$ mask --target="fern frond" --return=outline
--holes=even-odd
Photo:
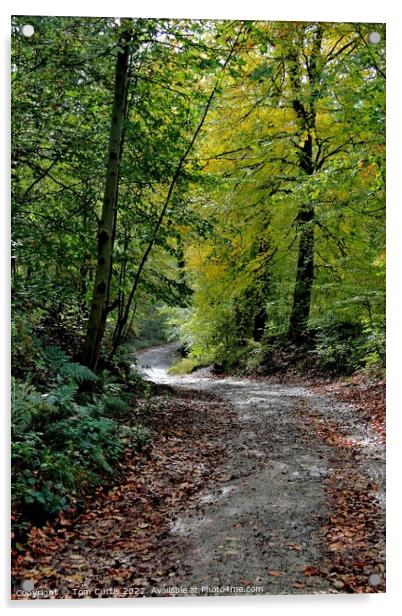
[[[51,368],[55,371],[59,371],[62,366],[70,361],[70,357],[65,354],[63,350],[59,347],[51,345],[44,348],[43,353],[44,358]]]
[[[61,406],[65,406],[74,403],[74,397],[78,390],[78,385],[75,383],[68,383],[63,385],[52,391],[46,400],[46,403],[51,406],[57,404]]]
[[[97,380],[97,377],[89,368],[78,363],[69,362],[61,366],[60,371],[61,375],[74,380],[79,384],[85,382],[93,382]]]

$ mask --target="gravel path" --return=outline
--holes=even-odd
[[[373,433],[361,425],[351,405],[342,404],[327,396],[318,395],[304,388],[245,379],[213,377],[207,368],[182,377],[168,375],[168,368],[177,358],[177,345],[171,344],[144,350],[137,354],[137,366],[145,377],[154,382],[197,391],[207,391],[228,400],[237,412],[239,429],[228,441],[226,433],[222,432],[222,446],[228,454],[220,467],[221,481],[218,487],[204,492],[190,503],[186,514],[172,521],[171,534],[178,539],[177,561],[179,565],[177,576],[166,581],[166,585],[176,587],[175,594],[260,594],[356,592],[355,587],[346,578],[355,575],[354,562],[358,563],[360,574],[376,582],[361,592],[379,591],[378,578],[383,584],[384,466],[384,448]],[[349,477],[352,483],[359,483],[359,489],[375,501],[375,538],[372,532],[357,556],[345,561],[350,570],[343,577],[331,570],[331,547],[323,540],[332,512],[327,482],[333,476]],[[323,437],[320,427],[329,423],[345,445],[339,456],[339,443],[334,443]],[[342,556],[353,556],[353,547],[342,543]]]

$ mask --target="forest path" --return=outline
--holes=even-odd
[[[224,456],[218,467],[219,484],[207,487],[189,500],[187,511],[172,521],[170,532],[177,540],[177,574],[165,581],[167,586],[177,586],[179,594],[206,594],[368,592],[384,590],[384,495],[378,486],[384,486],[384,447],[376,433],[362,423],[353,407],[304,388],[260,380],[214,377],[207,368],[185,376],[173,376],[168,373],[169,366],[177,359],[177,345],[171,344],[144,350],[137,354],[137,366],[145,377],[153,382],[187,390],[212,393],[232,404],[236,414],[237,430],[222,430],[222,426],[217,426]]]
[[[119,482],[98,487],[78,511],[73,508],[41,528],[31,527],[26,549],[18,553],[13,567],[13,587],[16,598],[137,597],[144,596],[368,592],[381,592],[385,590],[384,539],[384,440],[371,422],[364,421],[358,407],[311,388],[273,382],[268,379],[216,378],[207,367],[187,376],[170,376],[169,367],[177,358],[177,343],[138,351],[136,365],[146,379],[169,387],[155,387],[152,396],[135,399],[132,410],[134,424],[148,425],[152,436],[140,451],[128,446],[120,465]]]

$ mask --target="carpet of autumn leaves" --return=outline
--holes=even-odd
[[[386,435],[386,385],[384,380],[371,382],[362,374],[357,374],[345,381],[335,381],[331,383],[321,383],[312,388],[316,392],[334,395],[339,400],[353,405],[354,409],[358,414],[360,421],[371,427],[378,436],[381,443],[385,443]]]
[[[95,590],[113,588],[115,597],[121,587],[121,596],[127,596],[123,590],[128,587],[137,588],[136,594],[147,594],[147,589],[178,575],[180,566],[172,556],[173,539],[169,533],[170,522],[184,509],[188,508],[191,497],[205,487],[221,479],[215,469],[225,454],[220,435],[236,428],[233,412],[228,405],[211,395],[178,390],[149,400],[138,400],[133,412],[141,416],[148,414],[153,435],[151,442],[138,454],[128,450],[123,462],[126,470],[123,482],[107,491],[99,489],[88,502],[83,512],[69,511],[41,528],[32,528],[29,534],[26,553],[19,553],[14,548],[13,563],[14,596],[23,581],[30,581],[39,589],[63,589],[64,596],[77,597],[77,589],[89,589],[89,596],[97,596]]]
[[[376,495],[378,490],[376,482],[369,479],[365,470],[365,463],[362,450],[364,443],[350,437],[345,429],[339,424],[311,410],[300,411],[300,417],[327,443],[333,448],[331,463],[331,472],[326,480],[325,489],[331,514],[321,528],[324,544],[326,544],[326,557],[322,567],[309,571],[308,575],[317,575],[328,578],[340,592],[362,593],[385,592],[385,513],[379,505]],[[368,383],[360,376],[356,376],[347,383],[337,382],[313,387],[316,392],[333,394],[338,399],[349,404],[362,423],[366,425],[372,436],[373,442],[381,446],[385,444],[385,382]]]

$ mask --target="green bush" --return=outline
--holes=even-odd
[[[198,368],[205,364],[202,363],[197,359],[193,357],[185,357],[178,360],[169,370],[169,374],[174,375],[189,374],[193,372]]]
[[[34,309],[24,314],[19,314],[14,311],[11,323],[11,359],[12,371],[15,376],[22,378],[29,374],[35,373],[37,380],[45,380],[48,376],[48,371],[43,360],[43,350],[37,335],[37,331],[43,316],[43,311],[38,309]]]
[[[365,365],[368,368],[377,367],[384,368],[386,361],[386,343],[385,326],[381,323],[377,323],[367,322],[364,329],[365,339],[363,346]]]
[[[318,328],[316,335],[314,353],[318,358],[318,367],[325,371],[348,375],[365,365],[365,345],[366,339],[364,333],[363,327],[360,323],[356,322],[337,320],[334,318],[330,318]]]
[[[89,484],[99,483],[104,473],[111,473],[123,450],[124,445],[118,435],[118,422],[103,415],[104,404],[81,405],[77,401],[77,385],[73,383],[64,384],[47,394],[41,394],[32,387],[14,380],[12,399],[12,467],[13,501],[17,506],[22,505],[26,512],[31,509],[33,515],[50,514],[69,506],[70,499]]]

